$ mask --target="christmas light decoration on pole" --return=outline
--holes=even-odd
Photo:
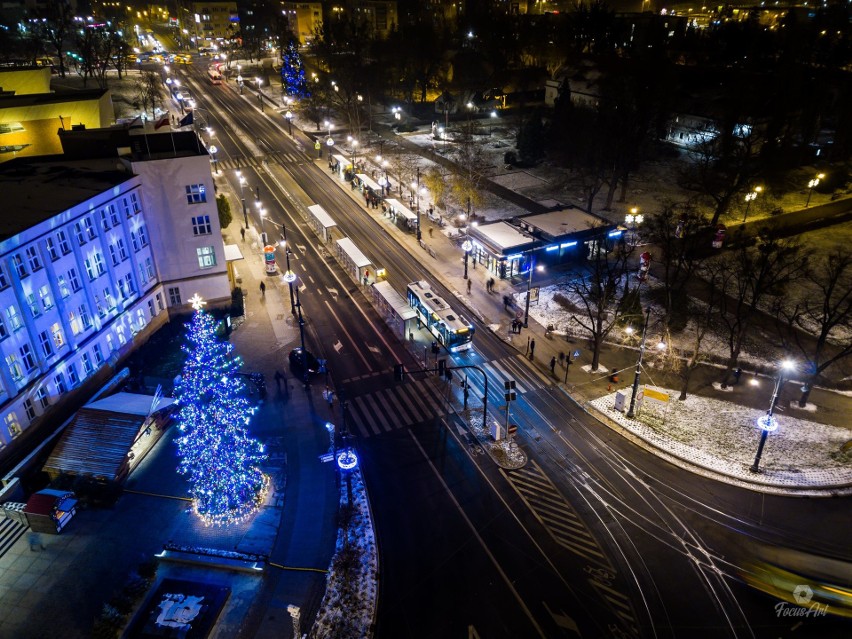
[[[264,500],[270,482],[260,468],[266,457],[262,444],[248,435],[247,427],[256,409],[246,398],[245,386],[237,373],[242,364],[241,359],[232,355],[233,346],[216,338],[216,321],[202,309],[205,303],[197,294],[189,300],[196,312],[188,326],[187,343],[182,348],[187,357],[182,370],[181,378],[175,389],[175,397],[179,407],[178,424],[180,435],[176,441],[181,459],[178,471],[189,477],[194,511],[207,525],[229,525],[240,521],[253,514]]]

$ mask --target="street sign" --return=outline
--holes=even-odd
[[[319,141],[316,141],[314,146],[315,150],[317,150],[321,149],[321,145]]]
[[[573,357],[576,358],[580,357],[581,352],[578,348],[578,350],[575,350],[573,354]]]
[[[512,381],[505,381],[504,384],[504,389],[508,391],[516,388],[516,384],[515,380],[510,380]]]
[[[507,402],[516,400],[516,393],[514,392],[508,392],[504,394],[504,397]]]
[[[320,461],[326,463],[324,462],[329,462],[333,460],[335,456],[331,453],[326,453],[328,454],[320,455],[319,457]]]

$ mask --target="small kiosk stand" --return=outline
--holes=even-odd
[[[77,501],[73,492],[61,490],[45,489],[32,495],[27,502],[23,512],[32,531],[53,534],[58,534],[67,524],[76,513],[76,507]]]

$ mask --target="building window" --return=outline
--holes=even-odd
[[[54,376],[54,384],[58,395],[64,394],[67,390],[64,374],[60,372]]]
[[[91,326],[91,318],[89,314],[87,305],[84,303],[79,306],[78,313],[80,318],[80,322],[83,330],[88,330]]]
[[[111,311],[116,308],[116,304],[115,299],[112,292],[108,287],[103,290],[104,299],[106,303],[109,310]]]
[[[110,225],[106,209],[100,211],[100,216],[103,230],[106,232],[110,230]]]
[[[6,313],[8,324],[12,331],[16,331],[20,329],[22,325],[21,319],[15,306],[13,305],[6,308]]]
[[[94,239],[97,235],[94,227],[90,218],[87,217],[83,219],[83,224],[85,228],[88,239]]]
[[[99,277],[105,273],[105,267],[102,255],[98,251],[94,255],[94,263],[97,274]]]
[[[15,412],[9,412],[4,419],[6,427],[11,437],[15,438],[21,434],[21,428],[17,416]]]
[[[181,305],[181,298],[180,291],[178,287],[168,288],[168,293],[170,302],[170,306],[176,306]]]
[[[197,252],[198,264],[200,268],[209,268],[215,266],[216,262],[214,248],[212,245],[207,247],[201,247],[197,248]]]
[[[33,317],[37,317],[41,313],[34,293],[30,293],[26,295],[27,303],[32,313]]]
[[[202,184],[195,184],[193,185],[186,185],[186,191],[187,203],[190,204],[202,203],[206,202],[206,187]]]
[[[197,216],[192,218],[193,231],[195,236],[211,234],[212,232],[210,221],[210,217],[206,214],[201,216]]]
[[[64,344],[64,339],[61,326],[58,322],[52,325],[50,330],[52,334],[55,346],[57,349],[61,348]]]
[[[36,413],[34,405],[31,399],[27,398],[23,403],[23,405],[27,419],[30,423],[36,417]]]
[[[144,263],[140,261],[138,264],[140,275],[140,283],[144,285],[149,279],[146,274]]]
[[[77,315],[74,311],[68,311],[68,322],[71,328],[73,335],[76,335],[82,331],[82,325]]]
[[[106,336],[107,349],[111,352],[112,352],[116,349],[112,335],[108,333]]]
[[[10,353],[5,359],[11,375],[14,381],[18,382],[23,379],[23,371],[17,357],[14,353]]]
[[[165,309],[161,293],[157,293],[156,296],[157,304],[159,311],[161,311],[165,310]],[[179,298],[179,291],[178,293],[178,300]]]
[[[26,248],[25,252],[32,272],[34,272],[41,269],[42,267],[36,246],[33,245]]]
[[[59,248],[62,254],[65,255],[69,254],[71,251],[68,241],[67,233],[63,230],[57,232],[56,238],[59,244]]]
[[[44,310],[50,310],[53,306],[50,289],[48,285],[45,285],[39,288],[39,296],[41,300],[42,304]]]
[[[137,230],[140,242],[143,247],[148,245],[148,240],[146,226],[141,224]]]
[[[69,363],[68,370],[68,376],[70,388],[74,388],[78,386],[80,382],[78,372],[75,363]]]
[[[119,324],[116,328],[116,334],[120,344],[122,346],[126,344],[125,328],[123,324]]]
[[[135,252],[137,252],[140,250],[140,246],[139,241],[137,235],[135,231],[131,231],[130,234],[132,247]]]
[[[140,331],[146,327],[146,321],[145,314],[143,309],[137,309],[137,326]]]
[[[42,351],[45,357],[49,357],[53,355],[53,348],[52,339],[48,331],[42,331],[39,335],[39,340]]]
[[[127,273],[123,279],[127,292],[127,296],[131,296],[135,294],[135,290],[131,273]]]
[[[117,246],[114,244],[109,244],[109,250],[111,258],[112,264],[116,267],[119,263],[119,259]]]
[[[84,261],[85,268],[90,281],[92,281],[95,279],[96,275],[91,258],[86,258]]]
[[[148,256],[145,260],[145,266],[148,277],[148,279],[154,279],[155,275],[152,258]]]
[[[119,219],[118,212],[117,208],[115,204],[110,204],[109,209],[111,222],[113,226],[119,226]]]
[[[27,277],[28,273],[23,259],[20,254],[14,254],[12,258],[14,266],[20,278]]]
[[[36,365],[36,360],[33,352],[31,347],[28,343],[24,343],[19,350],[25,370],[28,372],[32,371]]]
[[[50,406],[49,396],[47,391],[46,386],[41,386],[36,393],[36,398],[41,406],[42,410],[46,410]]]
[[[156,317],[157,314],[153,299],[148,299],[147,302],[149,313],[151,317],[152,318]]]
[[[127,299],[127,294],[126,287],[124,279],[120,279],[117,284],[118,286],[119,295],[123,301]]]
[[[101,347],[101,344],[94,344],[92,349],[95,360],[96,365],[99,366],[104,362],[104,359]]]
[[[82,223],[78,221],[74,226],[75,232],[79,245],[82,246],[86,244],[86,238]]]
[[[78,275],[75,268],[70,268],[67,273],[69,283],[72,291],[76,292],[80,290],[81,286]]]
[[[57,275],[57,288],[59,289],[61,297],[64,299],[70,296],[71,292],[64,275]]]
[[[7,288],[10,285],[9,282],[5,266],[0,263],[0,290]]]
[[[128,258],[128,254],[126,250],[126,246],[124,242],[123,238],[119,238],[116,243],[118,249],[120,261],[124,261]]]
[[[138,200],[137,194],[131,192],[130,199],[133,211],[136,213],[140,212],[141,209]]]
[[[4,320],[0,316],[0,340],[4,339],[9,336],[8,335],[8,331],[5,324]]]
[[[83,353],[82,358],[82,362],[83,366],[84,376],[90,376],[94,372],[94,368],[89,353]]]
[[[59,258],[59,254],[58,249],[54,240],[52,237],[47,237],[45,241],[46,248],[50,258],[53,262]]]

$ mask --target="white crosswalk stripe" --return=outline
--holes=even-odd
[[[262,167],[264,158],[271,163],[296,163],[304,161],[304,157],[294,153],[280,152],[274,152],[264,156],[240,156],[229,158],[218,159],[216,163],[220,170],[231,170],[250,167],[257,168]]]
[[[496,381],[497,387],[501,393],[504,387],[504,383],[508,381],[515,381],[515,392],[519,395],[545,387],[551,383],[547,378],[538,376],[527,368],[526,364],[521,361],[522,355],[508,357],[482,363],[481,365],[486,371],[492,381]],[[481,388],[481,382],[478,376],[470,375],[469,379],[477,388]]]
[[[348,403],[348,423],[351,429],[363,438],[367,438],[406,427],[412,424],[430,420],[443,412],[443,401],[440,389],[436,388],[436,378],[432,377],[426,379],[402,384],[352,398]]]
[[[27,530],[27,526],[15,520],[4,518],[0,520],[0,556],[3,556]]]

